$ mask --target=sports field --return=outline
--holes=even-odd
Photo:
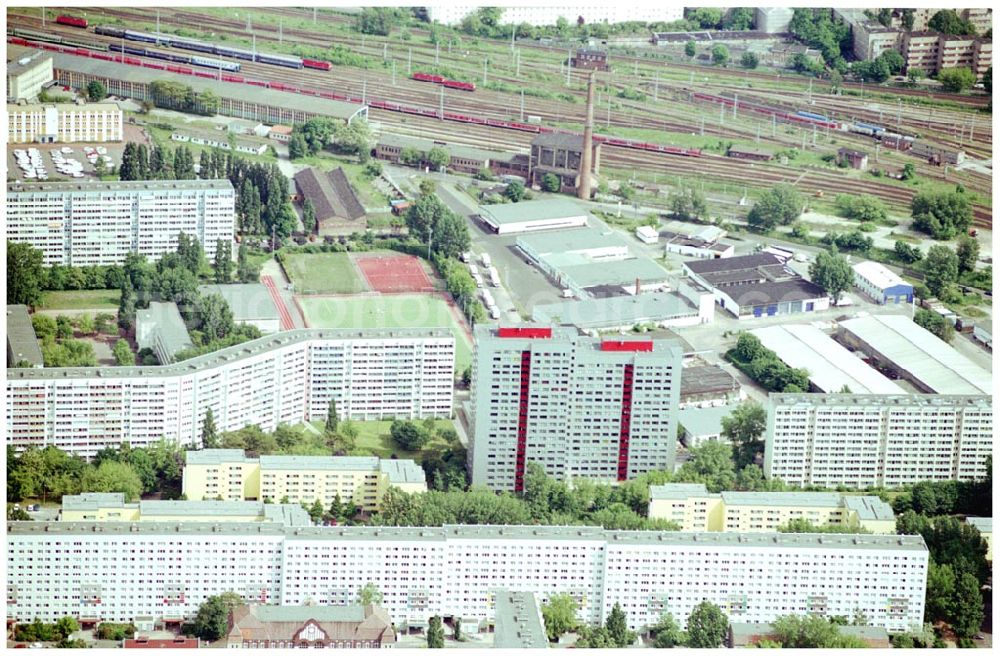
[[[297,298],[308,327],[323,328],[357,328],[361,329],[409,327],[448,327],[456,338],[456,373],[460,374],[471,362],[471,344],[463,326],[444,299],[425,295],[390,295],[347,298],[315,297],[304,296]]]
[[[368,287],[351,260],[348,253],[300,253],[285,255],[284,268],[295,287],[296,294],[350,294],[368,291]]]

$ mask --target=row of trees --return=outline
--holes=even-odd
[[[330,145],[337,151],[344,154],[358,155],[364,164],[369,158],[373,140],[370,128],[366,121],[357,119],[347,123],[323,117],[313,117],[302,123],[295,125],[289,143],[289,157],[293,160],[308,156],[316,155]]]
[[[773,392],[804,392],[809,390],[808,373],[805,369],[794,369],[785,364],[774,352],[764,347],[757,337],[747,332],[741,332],[736,345],[726,353],[726,358],[767,390]]]
[[[157,107],[176,110],[189,113],[196,113],[210,116],[216,114],[219,108],[220,100],[215,93],[208,89],[199,93],[189,86],[179,82],[158,80],[150,83],[150,91],[153,104]]]
[[[192,151],[187,147],[182,145],[174,149],[172,154],[164,146],[154,145],[150,151],[144,144],[126,142],[118,172],[119,179],[124,181],[145,180],[192,180],[197,179]]]
[[[57,648],[83,648],[87,646],[83,640],[71,640],[70,635],[80,630],[79,624],[75,618],[68,616],[62,618],[51,624],[44,623],[36,618],[32,623],[15,625],[13,639],[20,642],[54,642]]]

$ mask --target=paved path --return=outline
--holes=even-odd
[[[279,311],[281,319],[281,324],[282,330],[289,330],[294,329],[294,323],[283,298],[281,296],[273,279],[269,276],[264,275],[261,278],[262,283],[267,287]]]

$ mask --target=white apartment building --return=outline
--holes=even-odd
[[[555,25],[560,17],[575,25],[579,17],[583,17],[586,23],[655,22],[673,22],[683,19],[683,8],[679,6],[634,4],[620,5],[609,4],[599,5],[583,5],[576,4],[555,6],[501,6],[502,12],[499,24],[517,24],[526,23],[536,26],[548,26]],[[428,19],[446,25],[459,25],[465,17],[479,9],[482,5],[427,6]]]
[[[383,605],[397,625],[424,625],[431,615],[494,619],[498,592],[515,589],[536,594],[541,603],[558,591],[573,595],[579,603],[578,619],[592,623],[604,620],[615,603],[620,603],[633,630],[652,624],[667,610],[683,625],[693,608],[704,599],[717,603],[734,622],[767,622],[786,614],[850,615],[858,609],[876,626],[899,632],[922,624],[928,552],[921,536],[613,531],[585,526],[293,527],[271,523],[67,522],[16,522],[7,524],[8,618],[24,622],[38,617],[49,623],[69,614],[87,623],[132,621],[137,615],[175,622],[193,616],[205,598],[233,589],[249,600],[296,606],[312,603],[322,606],[350,603],[360,587],[372,582],[383,593]]]
[[[136,253],[156,261],[163,253],[176,251],[179,232],[198,238],[208,259],[214,259],[217,240],[232,241],[234,237],[235,192],[229,180],[181,180],[177,181],[136,181],[105,183],[42,183],[27,185],[7,184],[7,238],[13,241],[28,243],[42,251],[45,265],[81,266],[122,264],[129,253]]]
[[[73,103],[8,105],[9,143],[45,143],[104,142],[121,141],[123,137],[123,111],[116,103],[77,104]]]
[[[674,341],[643,339],[614,340],[580,336],[575,328],[530,326],[506,327],[479,325],[474,329],[475,349],[472,377],[473,430],[468,453],[473,483],[497,490],[522,490],[527,463],[534,461],[543,466],[549,475],[624,480],[651,470],[672,470],[674,465],[682,351]]]
[[[53,82],[53,56],[49,53],[39,50],[18,58],[7,61],[6,71],[7,85],[7,101],[30,100],[38,96],[43,88]]]
[[[992,405],[990,396],[938,395],[782,394],[771,394],[769,398],[764,463],[764,475],[796,485],[845,486],[859,488],[870,486],[894,487],[926,480],[976,480],[987,475],[987,458],[992,452]]]
[[[142,447],[164,438],[183,444],[201,445],[201,422],[210,408],[219,431],[235,430],[254,424],[268,432],[280,425],[325,418],[330,399],[334,397],[340,417],[362,420],[451,416],[454,373],[454,336],[443,329],[403,329],[359,331],[311,329],[282,332],[171,365],[147,367],[8,369],[6,387],[6,442],[20,451],[30,446],[53,446],[88,458],[106,446],[116,447],[124,441]]]

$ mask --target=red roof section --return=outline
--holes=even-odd
[[[607,340],[601,342],[601,351],[645,352],[649,352],[653,351],[653,341],[633,341]]]
[[[123,643],[123,648],[138,648],[142,649],[149,648],[191,648],[195,649],[199,648],[199,638],[192,638],[181,637],[179,638],[156,639],[146,638],[124,639]]]
[[[552,338],[552,328],[518,327],[499,327],[497,335],[501,338]]]

